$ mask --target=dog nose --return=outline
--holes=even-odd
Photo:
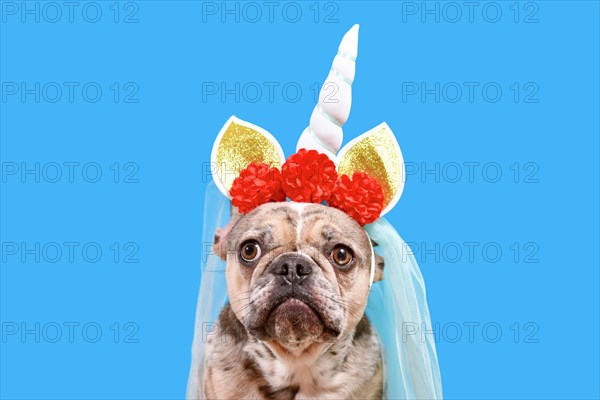
[[[293,281],[301,281],[312,273],[312,261],[306,256],[295,253],[280,255],[274,262],[273,262],[270,269],[273,274],[278,275]]]

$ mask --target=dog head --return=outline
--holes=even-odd
[[[382,278],[383,261],[373,253],[371,241],[363,227],[342,211],[319,204],[285,202],[264,204],[245,215],[234,214],[229,227],[217,233],[215,244],[218,253],[227,260],[226,274],[228,291],[232,310],[250,334],[264,341],[274,341],[284,346],[290,346],[334,340],[355,327],[364,314],[372,278],[372,262],[377,264],[376,280]]]

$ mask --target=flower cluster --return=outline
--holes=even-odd
[[[281,172],[276,168],[263,164],[253,163],[246,167],[234,181],[230,193],[233,205],[237,207],[241,213],[248,213],[260,205],[270,202],[283,202],[287,197],[296,202],[321,203],[325,201],[329,205],[345,212],[362,225],[373,222],[379,218],[383,208],[384,195],[381,187],[375,179],[363,172],[355,172],[352,177],[345,175],[338,175],[335,164],[326,155],[313,150],[300,149],[297,153],[289,157],[282,167]]]
[[[230,191],[232,199],[232,204],[238,208],[241,213],[248,213],[258,206],[272,201],[279,202],[285,201],[286,196],[282,189],[281,180],[281,173],[277,168],[273,168],[265,164],[260,164],[252,163],[246,167],[234,181]]]
[[[361,225],[365,225],[378,219],[382,211],[384,198],[383,191],[378,182],[367,174],[362,172],[355,172],[351,178],[346,175],[341,175],[338,179],[336,187],[328,203],[331,206],[340,209],[352,217]]]
[[[282,167],[282,185],[286,194],[292,201],[314,203],[320,203],[329,199],[335,187],[338,176],[335,164],[330,160],[328,156],[313,150],[300,149],[297,153],[289,157]]]

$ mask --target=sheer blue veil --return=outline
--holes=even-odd
[[[230,216],[230,202],[220,191],[212,180],[207,185],[205,198],[201,279],[196,313],[191,365],[186,394],[186,399],[204,399],[203,379],[205,355],[204,353],[206,340],[218,318],[219,313],[226,303],[227,299],[227,290],[225,274],[225,262],[218,256],[213,253],[212,248],[213,239],[217,228],[226,226]]]
[[[383,346],[384,368],[387,399],[442,399],[441,379],[433,335],[425,335],[425,332],[431,332],[431,322],[425,294],[425,287],[420,270],[408,246],[388,221],[381,218],[375,222],[365,227],[368,234],[377,245],[375,249],[385,260],[384,279],[372,285],[366,312],[369,319],[376,328]]]

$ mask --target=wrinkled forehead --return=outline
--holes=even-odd
[[[266,242],[273,241],[288,243],[297,243],[331,241],[343,241],[349,239],[361,246],[369,246],[369,239],[364,229],[354,220],[342,211],[319,204],[288,202],[284,203],[268,203],[258,207],[240,220],[232,230],[229,238],[232,243],[238,243],[248,237],[254,237]]]

